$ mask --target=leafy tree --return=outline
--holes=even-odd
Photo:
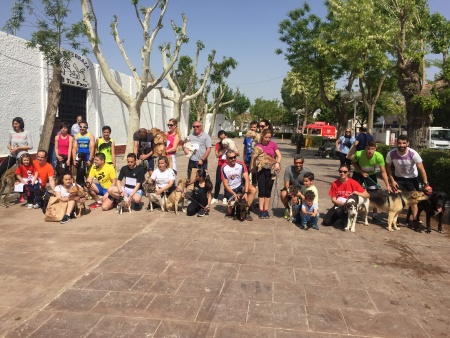
[[[254,103],[250,108],[250,112],[253,118],[258,121],[264,119],[271,121],[273,125],[277,124],[281,124],[282,119],[281,117],[283,113],[283,109],[278,100],[266,100],[262,98],[257,98]]]
[[[24,23],[31,21],[31,25],[37,29],[32,33],[31,38],[25,45],[29,48],[38,48],[48,65],[52,66],[52,76],[47,89],[47,105],[44,123],[38,149],[48,149],[50,144],[53,127],[61,96],[62,86],[62,63],[71,58],[72,53],[64,48],[64,46],[75,50],[80,49],[80,45],[76,38],[81,34],[81,24],[68,24],[67,20],[70,13],[69,6],[71,0],[42,0],[38,1],[26,0],[16,0],[12,11],[13,15],[6,23],[5,29],[9,31],[14,31],[21,28]],[[38,10],[36,6],[42,6],[44,10]]]
[[[177,26],[172,20],[171,24],[176,40],[173,49],[169,42],[159,47],[165,62],[162,72],[157,76],[153,73],[150,64],[150,58],[156,36],[163,27],[162,23],[170,0],[155,0],[153,6],[143,6],[139,7],[139,0],[132,0],[137,19],[142,29],[142,34],[143,44],[139,51],[142,59],[140,74],[132,63],[125,49],[118,29],[119,21],[116,15],[111,23],[111,33],[122,55],[128,66],[136,85],[137,93],[131,94],[121,86],[111,72],[104,54],[101,49],[97,27],[98,23],[92,0],[80,0],[83,16],[83,20],[86,30],[93,52],[99,64],[104,77],[108,85],[115,94],[126,106],[129,112],[128,134],[126,152],[124,153],[130,153],[133,149],[133,134],[140,126],[140,111],[142,104],[148,93],[164,80],[171,70],[178,59],[180,50],[183,44],[188,42],[188,38],[186,34],[187,19],[182,15],[183,23],[181,27]],[[150,23],[150,18],[156,10],[159,16],[153,29]]]

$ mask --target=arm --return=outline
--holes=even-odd
[[[55,189],[55,181],[53,176],[49,176],[48,180],[49,180],[50,187],[52,190],[53,192]]]
[[[73,146],[73,150],[72,154],[74,161],[75,164],[77,164],[77,157],[78,147],[77,138],[78,140],[77,136],[74,137]]]
[[[89,137],[90,138],[89,149],[90,153],[90,157],[88,163],[89,161],[89,164],[93,162],[93,160],[95,152],[95,140],[93,135],[91,133]]]
[[[351,164],[354,166],[355,170],[356,171],[362,175],[364,177],[368,177],[369,175],[367,173],[363,172],[361,168],[360,168],[358,163],[353,160],[352,160]]]
[[[211,151],[211,147],[208,147],[206,150],[205,154],[203,156],[199,161],[199,163],[201,166],[204,162],[205,161],[206,161]]]
[[[67,165],[69,165],[72,157],[73,140],[73,138],[70,134],[69,136],[68,134],[69,140],[68,156]]]
[[[26,182],[20,174],[16,174],[16,177],[19,182],[25,184],[27,184],[27,180]]]
[[[346,203],[345,202],[341,201],[339,201],[338,202],[337,197],[332,196],[331,199],[332,203],[336,206],[342,206]]]
[[[418,163],[417,166],[419,172],[422,178],[422,180],[424,184],[424,185],[428,185],[425,183],[428,183],[427,175],[424,167],[422,162],[420,163]]]
[[[340,152],[341,151],[339,145],[341,141],[340,138],[338,138],[335,143],[335,147],[337,152]]]
[[[136,156],[139,161],[138,152],[138,147],[139,143],[138,141],[134,141],[133,144],[133,152]]]
[[[158,189],[156,192],[157,195],[161,195],[163,192],[168,190],[173,186],[174,182],[173,178],[172,180],[169,180],[168,184],[162,188]]]
[[[215,153],[216,158],[220,158],[226,151],[228,149],[224,147],[220,150],[219,151],[220,146],[216,146]]]
[[[244,172],[243,177],[245,182],[244,193],[243,197],[246,201],[248,197],[248,191],[250,184],[250,180],[248,172]]]
[[[370,198],[370,194],[365,190],[362,192],[354,191],[353,193],[360,196],[364,198]]]
[[[381,175],[384,182],[386,186],[386,190],[389,192],[392,192],[392,190],[389,184],[388,176],[386,172],[386,167],[384,166],[380,166]]]
[[[224,179],[223,182],[224,187],[226,191],[227,191],[233,196],[237,195],[236,194],[231,188],[228,183],[228,180],[226,179]]]
[[[115,147],[115,143],[114,140],[111,144],[111,152],[113,164],[114,168],[116,168],[116,160]]]
[[[35,183],[38,179],[38,173],[37,170],[33,176],[31,183],[33,186]]]
[[[282,158],[281,153],[279,149],[276,149],[275,151],[276,159],[275,170],[280,170],[281,168],[281,163],[280,165]]]
[[[58,161],[61,161],[62,159],[63,158],[59,155],[59,151],[58,150],[59,146],[58,135],[54,137],[54,141],[55,147],[54,146],[55,155]]]
[[[394,191],[398,190],[398,185],[396,181],[394,179],[392,170],[391,165],[391,163],[387,162],[386,161],[386,166],[385,166],[388,179],[389,180],[391,181],[391,186]]]

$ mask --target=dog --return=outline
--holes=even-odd
[[[233,206],[233,212],[234,218],[239,220],[240,222],[244,221],[246,216],[248,212],[249,207],[247,201],[243,198],[243,194],[242,193],[238,193],[236,198],[230,203],[234,203]]]
[[[84,189],[84,188],[79,185],[77,185],[75,184],[74,186],[67,190],[67,192],[80,198],[87,198],[90,196],[89,195]],[[76,206],[77,212],[77,218],[80,218],[82,214],[82,209],[87,210],[85,203],[86,202],[77,202],[77,208]]]
[[[2,206],[3,205],[7,208],[11,205],[7,202],[7,198],[8,198],[10,194],[14,192],[15,181],[16,177],[15,172],[15,167],[12,167],[12,170],[10,169],[4,173],[0,180],[0,196],[4,194]]]
[[[165,156],[167,155],[166,150],[166,146],[163,144],[156,144],[158,145],[155,145],[153,152],[154,150],[153,156],[157,156],[157,157],[161,156]]]
[[[348,217],[347,221],[347,225],[345,230],[350,230],[351,232],[355,232],[355,228],[359,210],[365,212],[364,217],[364,223],[367,227],[369,225],[368,220],[369,205],[370,203],[369,198],[365,198],[353,193],[348,198],[344,206],[344,212],[346,212]]]
[[[221,141],[222,146],[228,149],[229,150],[233,150],[234,152],[238,152],[238,150],[235,143],[232,139],[226,138]]]
[[[245,136],[253,139],[253,143],[254,145],[260,143],[260,133],[254,132],[256,131],[248,130]]]
[[[416,221],[416,226],[418,226],[421,231],[419,222],[421,211],[425,211],[426,215],[426,233],[431,233],[431,217],[438,215],[438,232],[443,234],[442,225],[442,218],[445,211],[445,205],[448,200],[448,197],[446,193],[441,191],[437,191],[432,193],[428,200],[420,201],[418,204],[418,211]],[[409,208],[405,223],[409,224],[411,214],[411,210]]]
[[[62,159],[61,161],[57,160],[55,168],[56,176],[56,181],[58,184],[62,183],[62,179],[65,174],[69,174],[70,172],[70,166],[67,165],[67,156],[63,155],[61,155]]]
[[[263,149],[258,146],[255,146],[252,153],[250,165],[250,171],[255,173],[260,171],[261,169],[265,168],[269,168],[273,171],[274,171],[274,167],[276,162],[276,160],[267,154],[263,152]]]
[[[123,197],[119,199],[119,201],[117,205],[117,213],[122,214],[123,212],[123,210],[127,210],[130,214],[132,212],[131,209],[131,205],[129,197],[125,196],[123,196]]]
[[[33,190],[36,200],[37,204],[39,205],[43,213],[45,214],[46,212],[50,197],[52,196],[56,196],[52,193],[49,193],[47,189],[44,187]]]
[[[171,192],[167,198],[166,205],[167,211],[172,211],[172,209],[174,210],[175,214],[179,215],[178,209],[178,205],[181,200],[182,204],[182,210],[184,207],[184,200],[181,196],[186,186],[187,179],[181,179],[178,181],[177,188],[173,191]]]
[[[189,140],[190,139],[186,137],[183,141],[183,147],[186,151],[187,149],[187,154],[184,155],[189,159],[190,159],[193,154],[198,150],[196,149],[195,149],[193,145]]]
[[[153,181],[149,179],[143,184],[143,188],[145,192],[147,197],[149,198],[149,202],[147,208],[145,209],[152,211],[154,210],[153,205],[153,203],[156,203],[160,205],[161,209],[163,212],[166,210],[166,206],[167,198],[166,194],[158,195],[156,193],[156,186]]]
[[[86,183],[86,179],[88,172],[88,168],[86,164],[87,160],[87,156],[83,153],[79,153],[77,163],[76,182],[79,186],[84,187],[85,187]]]
[[[297,195],[299,191],[297,187],[293,185],[291,185],[286,189],[288,198],[289,219],[287,220],[294,224],[295,219],[299,212],[295,210],[295,207],[300,204],[300,200]]]
[[[369,191],[370,197],[370,209],[376,208],[380,210],[388,213],[388,231],[393,231],[392,228],[393,226],[395,230],[398,230],[397,223],[398,216],[403,209],[412,205],[417,204],[421,201],[425,201],[429,198],[424,192],[420,191],[407,191],[395,193],[387,193],[381,190],[377,190],[375,191]]]

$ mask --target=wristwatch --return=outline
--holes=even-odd
[[[424,185],[429,185],[429,182],[424,182]]]

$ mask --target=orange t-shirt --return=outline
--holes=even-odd
[[[54,174],[54,171],[52,167],[48,162],[43,166],[41,166],[37,160],[33,160],[33,164],[35,168],[38,172],[38,177],[40,180],[42,185],[44,186],[48,183],[48,179],[51,175],[52,178]]]

